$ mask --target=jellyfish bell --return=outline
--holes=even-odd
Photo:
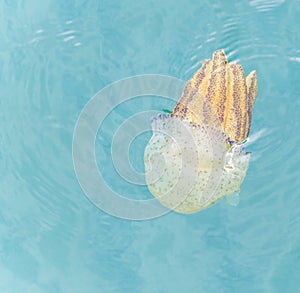
[[[257,93],[257,80],[256,73],[252,71],[246,79],[240,64],[228,63],[223,49],[213,53],[213,58],[204,62],[202,66],[187,83],[181,97],[170,114],[162,114],[153,118],[151,123],[153,134],[145,149],[144,159],[145,165],[145,178],[150,191],[162,205],[181,213],[194,213],[204,209],[214,204],[226,195],[235,194],[232,198],[228,197],[229,203],[236,203],[236,195],[246,175],[250,158],[250,154],[245,151],[244,143],[249,133],[252,115],[252,109]]]
[[[241,183],[245,176],[248,167],[249,155],[244,152],[242,145],[228,143],[226,136],[222,131],[213,124],[194,124],[176,115],[168,115],[164,114],[156,117],[152,120],[152,126],[153,134],[145,150],[145,171],[147,184],[150,191],[164,206],[181,213],[194,213],[210,206],[226,195],[238,191]]]

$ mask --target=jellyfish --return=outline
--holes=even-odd
[[[144,155],[145,177],[148,188],[153,195],[163,206],[180,213],[189,214],[198,212],[211,206],[227,195],[229,203],[235,204],[242,183],[246,175],[250,158],[250,153],[246,151],[245,143],[249,134],[252,118],[252,110],[257,94],[257,75],[255,70],[245,77],[242,66],[236,62],[228,62],[224,50],[218,50],[213,53],[212,58],[204,61],[201,67],[186,84],[182,94],[172,111],[168,113],[162,113],[151,120],[152,136],[145,149]]]

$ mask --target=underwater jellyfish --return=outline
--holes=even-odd
[[[245,78],[242,66],[235,62],[228,62],[224,50],[219,50],[213,53],[212,59],[206,60],[201,67],[186,84],[182,94],[171,113],[165,113],[153,118],[151,122],[153,134],[145,149],[144,158],[146,182],[150,191],[161,204],[172,210],[185,214],[194,213],[209,207],[225,196],[230,199],[230,195],[238,193],[247,171],[251,154],[245,151],[245,142],[249,134],[252,117],[252,110],[257,94],[257,76],[254,70]]]

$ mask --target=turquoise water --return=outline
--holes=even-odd
[[[295,0],[217,1],[73,1],[29,0],[25,1],[2,1],[0,5],[0,87],[1,91],[0,108],[1,125],[0,138],[0,292],[300,292],[300,244],[299,165],[300,55],[299,2]],[[212,52],[223,47],[232,60],[239,60],[247,73],[256,68],[259,79],[259,94],[255,106],[251,131],[252,143],[249,147],[252,157],[247,176],[242,186],[239,205],[235,207],[229,206],[224,199],[213,207],[193,215],[182,215],[173,212],[149,221],[131,221],[114,217],[100,210],[86,197],[77,180],[72,163],[72,141],[74,127],[82,109],[97,92],[111,83],[130,76],[144,74],[159,74],[172,76],[187,81],[203,59],[210,58]],[[104,178],[112,189],[134,199],[152,198],[145,187],[123,181],[111,164],[109,138],[118,125],[136,111],[170,109],[173,104],[168,100],[154,98],[122,105],[107,117],[96,143],[96,158]],[[148,132],[134,140],[128,157],[136,171],[143,171],[143,149],[151,133]]]

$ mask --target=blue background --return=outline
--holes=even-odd
[[[194,1],[188,0],[168,1],[86,1],[23,0],[19,1],[1,1],[0,8],[0,266],[0,292],[300,292],[300,182],[299,178],[300,148],[299,118],[300,102],[300,30],[299,26],[300,10],[299,1],[269,0],[235,1]],[[172,213],[154,220],[137,222],[114,218],[96,208],[86,197],[77,182],[72,163],[72,138],[74,126],[82,108],[101,88],[115,81],[129,76],[148,73],[171,75],[187,81],[199,66],[199,62],[211,56],[212,52],[223,47],[231,60],[239,60],[247,73],[256,68],[259,79],[259,93],[254,110],[251,134],[260,136],[250,147],[252,158],[246,179],[242,186],[239,205],[235,207],[227,205],[225,200],[202,212],[192,215]],[[117,175],[113,175],[110,181],[116,190],[122,184]],[[138,158],[142,159],[144,143],[135,143]],[[130,186],[127,193],[139,194],[138,186]],[[124,107],[122,115],[127,116]]]

